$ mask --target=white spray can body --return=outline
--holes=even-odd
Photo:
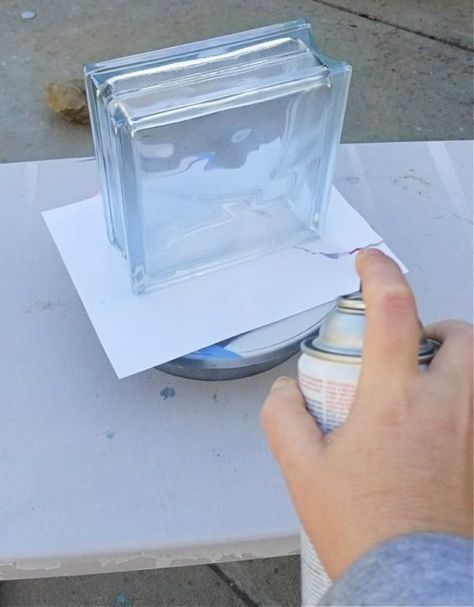
[[[322,323],[317,337],[305,340],[301,346],[302,354],[298,362],[298,381],[306,403],[306,407],[324,433],[330,432],[345,422],[355,397],[362,361],[362,350],[365,327],[365,306],[360,292],[338,298],[335,308],[329,313]],[[321,598],[331,585],[331,581],[306,533],[302,530],[301,543],[302,604],[306,607],[317,605]],[[421,368],[426,368],[436,352],[437,344],[426,339],[421,329],[418,359]]]

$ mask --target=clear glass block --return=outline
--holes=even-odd
[[[308,22],[301,20],[86,66],[85,72],[94,140],[101,178],[108,236],[129,261],[132,289],[136,294],[312,239],[322,231],[331,187],[336,148],[340,137],[352,67],[324,56],[316,48]]]

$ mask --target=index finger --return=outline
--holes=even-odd
[[[366,310],[366,321],[362,361],[361,381],[374,380],[379,384],[388,387],[402,378],[418,374],[417,360],[420,335],[420,330],[415,300],[412,290],[397,264],[377,249],[367,249],[359,253],[356,259],[356,265],[362,284],[362,295]]]

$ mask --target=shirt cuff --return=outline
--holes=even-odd
[[[355,562],[333,585],[321,599],[319,606],[359,607],[368,606],[411,606],[463,606],[473,606],[473,542],[468,539],[450,535],[430,533],[416,533],[395,538],[385,542],[374,548]]]

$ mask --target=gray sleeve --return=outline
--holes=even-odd
[[[473,605],[473,541],[445,534],[421,534],[421,533],[397,537],[374,548],[354,563],[333,585],[321,599],[319,606],[359,607],[368,606],[412,606],[441,606],[445,607],[456,606],[468,607]]]

